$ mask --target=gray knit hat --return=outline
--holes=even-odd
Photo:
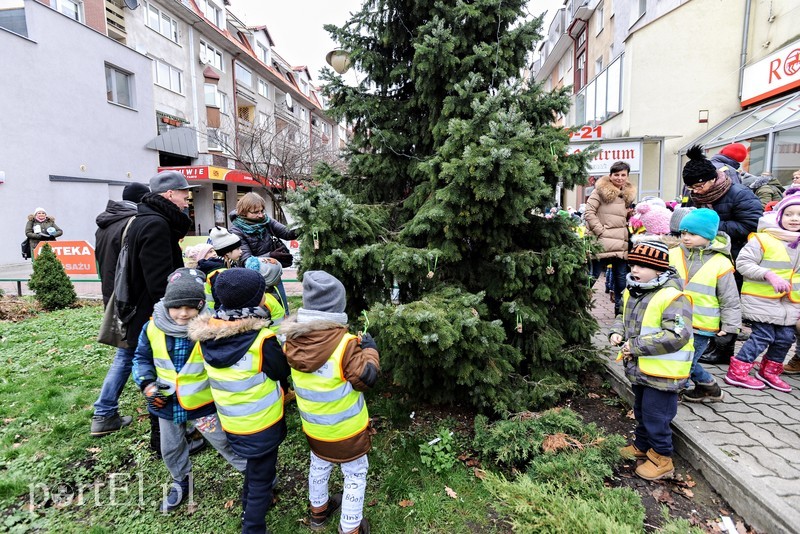
[[[304,273],[302,285],[303,289],[303,309],[330,313],[344,313],[346,304],[346,295],[344,286],[337,278],[324,271],[308,271]]]
[[[680,231],[680,224],[682,220],[687,214],[696,209],[695,207],[684,207],[676,206],[671,217],[670,222],[670,232],[677,235]]]
[[[163,304],[165,308],[177,308],[183,306],[188,306],[193,308],[202,309],[205,304],[205,275],[202,271],[191,268],[179,268],[169,275],[166,290],[163,299]]]
[[[252,256],[246,260],[244,267],[257,271],[261,274],[265,281],[267,288],[270,288],[278,284],[281,279],[282,273],[282,267],[278,261],[268,256],[264,256],[254,257]]]
[[[210,236],[213,248],[219,256],[221,256],[241,246],[241,241],[239,237],[231,233],[227,229],[217,226],[210,230]]]

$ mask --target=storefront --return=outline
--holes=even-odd
[[[681,149],[678,156],[682,158],[680,170],[686,160],[685,153],[693,144],[699,144],[707,150],[709,156],[714,154],[730,143],[743,143],[748,149],[748,156],[742,164],[742,169],[756,175],[769,171],[784,185],[791,183],[792,173],[800,168],[800,39],[754,63],[744,70],[741,101],[745,110],[732,115]]]
[[[264,197],[267,203],[267,214],[281,221],[281,215],[273,204],[263,185],[257,181],[248,173],[244,171],[212,166],[187,166],[185,167],[160,167],[158,171],[167,170],[175,170],[184,174],[189,182],[200,187],[192,191],[189,200],[189,215],[193,222],[193,229],[188,235],[207,235],[212,226],[218,226],[228,228],[230,224],[228,213],[234,210],[239,199],[248,192],[254,192]]]

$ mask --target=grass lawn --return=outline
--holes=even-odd
[[[170,476],[162,462],[151,455],[147,443],[149,425],[142,396],[130,381],[120,401],[120,413],[136,416],[132,425],[118,433],[98,439],[88,435],[92,409],[114,350],[95,341],[102,314],[101,306],[88,306],[45,314],[17,323],[0,323],[0,422],[0,507],[3,511],[0,529],[23,533],[32,529],[66,532],[237,532],[240,527],[240,493],[243,477],[231,468],[210,448],[192,458],[194,465],[194,505],[181,508],[177,513],[165,517],[155,510]],[[419,445],[432,439],[441,428],[456,429],[455,442],[458,453],[469,449],[468,427],[458,421],[410,416],[415,409],[389,392],[378,390],[366,396],[377,430],[371,454],[365,513],[379,532],[486,532],[509,531],[492,510],[492,497],[463,461],[439,475],[420,461]],[[278,502],[267,516],[269,529],[278,534],[305,530],[300,523],[306,514],[306,481],[309,450],[301,431],[295,403],[285,411],[290,433],[280,449]],[[341,487],[341,475],[337,473],[332,480],[332,489]],[[447,495],[446,487],[456,492],[456,498]],[[335,524],[326,531],[336,532]]]

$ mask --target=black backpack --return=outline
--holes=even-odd
[[[130,282],[128,270],[129,268],[129,249],[127,239],[128,229],[136,217],[134,216],[128,222],[123,232],[121,242],[122,246],[117,259],[114,283],[114,294],[116,302],[117,314],[120,321],[123,325],[129,323],[136,313],[136,307],[131,298],[129,288]]]

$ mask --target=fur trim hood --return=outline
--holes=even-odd
[[[620,189],[613,185],[609,177],[605,176],[596,181],[595,189],[601,201],[607,204],[612,202],[620,196]],[[627,181],[622,188],[622,193],[626,206],[628,206],[633,203],[636,198],[637,191],[636,187],[631,182]]]
[[[293,315],[281,324],[280,333],[286,335],[286,342],[284,346],[287,361],[292,368],[302,372],[314,372],[327,362],[347,331],[347,325],[327,320],[317,320],[305,322],[297,322],[297,316]]]
[[[293,339],[316,331],[346,328],[346,325],[334,321],[322,320],[318,320],[307,322],[297,322],[297,315],[293,314],[282,322],[279,332],[285,335],[287,339]]]
[[[227,368],[239,361],[247,352],[255,340],[262,328],[268,326],[269,322],[259,318],[248,318],[232,321],[218,319],[205,315],[200,315],[189,324],[188,333],[190,339],[200,342],[203,359],[208,364],[216,368]]]

